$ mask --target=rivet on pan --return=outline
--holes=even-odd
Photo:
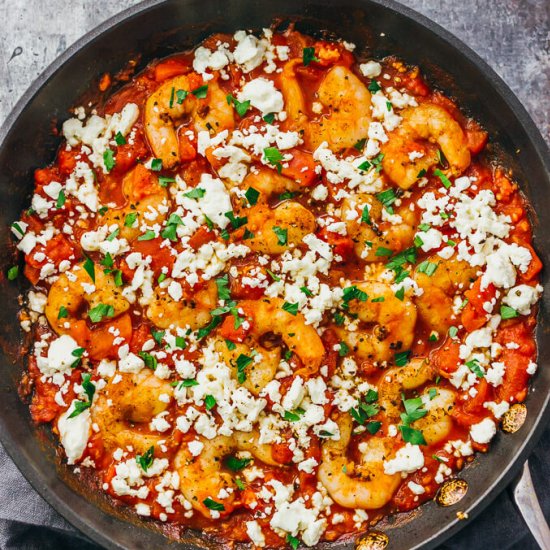
[[[502,430],[506,432],[511,434],[517,432],[525,422],[527,414],[527,407],[523,404],[518,403],[511,406],[509,410],[504,414],[502,421]]]
[[[355,546],[355,550],[383,550],[387,547],[389,543],[389,539],[387,535],[383,533],[375,531],[369,531],[366,535],[362,536],[356,540]]]
[[[465,495],[468,490],[468,486],[467,482],[461,479],[451,479],[444,483],[440,488],[436,498],[437,503],[442,506],[450,506],[459,502]]]

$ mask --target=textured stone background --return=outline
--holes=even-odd
[[[550,144],[550,0],[400,0],[406,5],[423,13],[448,29],[468,44],[500,74],[523,102]],[[12,106],[41,71],[72,43],[88,31],[114,14],[137,3],[137,0],[0,0],[0,125],[4,120]],[[449,544],[448,548],[510,548],[527,550],[535,547],[532,539],[524,538],[524,528],[511,521],[511,503],[503,505],[504,497],[477,521],[477,528],[466,529],[460,540]],[[541,476],[549,455],[550,431],[547,431],[530,461],[535,467],[536,477]],[[493,531],[488,541],[480,540],[480,535],[498,523],[502,537]],[[27,545],[21,541],[8,548],[46,548],[45,541],[36,545]],[[5,474],[13,468],[0,447],[0,458]],[[51,548],[68,548],[50,532]],[[45,522],[60,528],[67,527],[59,519]],[[539,478],[537,485],[547,485],[548,479]],[[548,507],[543,491],[538,497],[543,497],[546,512]],[[15,516],[6,512],[7,517],[19,517],[15,509]],[[509,520],[501,523],[504,516]],[[78,544],[83,548],[92,547]]]

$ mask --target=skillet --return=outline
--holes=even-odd
[[[213,32],[231,32],[243,28],[259,29],[279,17],[282,23],[295,20],[297,30],[316,35],[323,29],[358,45],[357,53],[366,52],[374,58],[392,54],[419,66],[430,82],[458,101],[462,108],[485,126],[493,142],[491,149],[510,167],[535,210],[532,214],[535,247],[544,264],[550,266],[550,236],[545,228],[550,226],[550,153],[530,117],[506,85],[475,53],[432,21],[390,0],[269,0],[148,0],[118,15],[85,36],[62,55],[35,82],[14,109],[0,132],[0,269],[3,274],[14,261],[8,227],[30,199],[33,170],[50,162],[61,139],[53,134],[51,120],[62,122],[68,115],[68,109],[106,72],[115,73],[139,53],[138,70],[155,58],[192,47]],[[147,528],[142,521],[125,518],[124,513],[83,490],[60,464],[46,432],[33,427],[26,405],[19,399],[18,388],[25,359],[18,354],[21,335],[15,320],[19,306],[17,286],[0,276],[0,426],[0,438],[13,460],[38,492],[73,525],[93,540],[107,548],[153,549],[166,546],[167,540],[158,530]],[[432,501],[409,514],[392,517],[375,528],[389,535],[389,549],[433,548],[468,523],[457,518],[458,510],[473,518],[502,491],[521,467],[550,418],[550,329],[549,292],[543,293],[537,329],[540,371],[535,375],[526,403],[528,411],[526,422],[516,434],[498,433],[488,454],[479,457],[459,475],[470,486],[464,498],[455,506],[441,507]],[[191,532],[169,546],[179,549],[216,548],[212,542]],[[355,546],[353,540],[318,546],[338,550]],[[545,287],[549,272],[544,271],[542,283]]]

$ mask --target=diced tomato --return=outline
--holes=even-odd
[[[468,148],[473,155],[477,154],[481,152],[487,144],[488,138],[488,132],[483,129],[474,119],[467,119],[464,129]]]
[[[462,312],[461,319],[462,323],[469,333],[480,328],[486,324],[487,320],[487,312],[483,307],[483,303],[490,302],[495,298],[496,293],[496,289],[493,284],[489,284],[485,289],[481,290],[481,284],[482,278],[480,276],[465,294],[468,301]]]
[[[317,177],[315,170],[315,163],[311,154],[297,149],[295,149],[289,152],[294,156],[289,162],[289,167],[282,167],[282,175],[291,178],[302,186],[307,187],[313,184]]]
[[[470,396],[463,404],[463,409],[466,413],[471,414],[482,414],[482,417],[485,413],[485,410],[482,404],[490,399],[488,399],[489,385],[485,378],[480,378],[475,388],[477,391],[476,395],[473,397]]]
[[[430,354],[430,360],[440,374],[447,376],[456,371],[460,362],[459,351],[460,347],[460,343],[451,339],[447,339],[442,346],[434,350]]]
[[[80,347],[88,348],[91,339],[89,326],[88,328],[86,321],[81,319],[82,320],[72,320],[70,323],[70,327],[68,332],[71,337],[77,342]]]
[[[139,163],[134,169],[125,176],[124,181],[124,185],[125,189],[131,190],[131,200],[136,202],[141,200],[146,197],[154,194],[160,192],[161,188],[158,182],[158,178],[144,166]]]
[[[529,376],[527,372],[528,367],[531,361],[531,357],[518,353],[518,350],[511,350],[505,349],[501,357],[501,361],[506,365],[506,369],[503,378],[502,384],[496,388],[496,392],[501,400],[511,402],[523,402],[526,396]]]
[[[346,235],[341,235],[341,234],[328,231],[326,227],[323,227],[319,232],[318,237],[331,245],[333,249],[334,254],[340,256],[344,261],[348,260],[354,256],[354,243],[352,239]]]
[[[59,170],[55,167],[46,167],[48,168],[39,169],[35,170],[34,175],[35,186],[38,190],[47,185],[53,181],[59,181],[60,177]]]
[[[67,240],[63,234],[57,234],[47,243],[46,247],[39,245],[29,254],[25,256],[26,263],[31,267],[38,269],[47,262],[52,262],[57,266],[64,260],[66,260],[74,256],[75,252],[72,244]],[[39,262],[35,258],[35,254],[38,252],[44,252],[47,258]]]
[[[289,444],[286,442],[282,443],[273,443],[271,446],[271,454],[274,461],[281,464],[291,464],[293,457],[293,453],[291,449],[290,451]]]
[[[128,142],[124,144],[116,147],[115,158],[115,165],[111,173],[113,175],[119,175],[124,174],[134,166],[138,160],[146,157],[148,153],[148,149],[142,130],[136,131],[131,144]]]
[[[181,162],[188,162],[194,160],[197,154],[197,151],[195,146],[189,137],[186,133],[187,129],[183,128],[178,132],[178,144],[180,159]]]
[[[115,338],[120,337],[129,342],[132,335],[132,324],[130,315],[126,313],[113,320],[96,325],[90,330],[90,344],[88,349],[91,359],[96,360],[100,360],[105,358],[116,359],[118,356],[118,351],[119,345],[114,344]]]
[[[81,155],[81,151],[77,149],[66,150],[65,148],[61,148],[58,153],[57,159],[57,163],[59,168],[60,173],[66,176],[68,175],[75,169],[77,161],[77,156]]]
[[[40,274],[41,270],[38,268],[33,267],[28,264],[27,263],[24,267],[24,271],[23,271],[25,276],[29,281],[31,284],[36,285],[40,279]]]
[[[133,251],[142,253],[145,256],[151,256],[152,259],[151,266],[154,272],[156,278],[159,276],[163,267],[167,268],[170,272],[176,258],[170,253],[170,247],[160,247],[163,240],[160,236],[156,238],[151,240],[137,241],[133,244]],[[126,266],[123,270],[123,274],[127,273]],[[130,279],[134,274],[127,278]]]
[[[130,351],[134,353],[141,351],[145,342],[152,338],[151,333],[150,327],[146,324],[142,324],[132,332],[130,344]]]
[[[260,266],[255,263],[251,263],[251,264],[236,266],[238,271],[238,276],[231,278],[230,285],[231,295],[237,299],[251,299],[255,300],[264,295],[264,287],[256,286],[258,287],[252,287],[243,283],[243,278],[248,277],[255,279],[257,278],[258,270],[267,277],[269,277]]]
[[[235,318],[231,315],[227,315],[221,325],[219,331],[220,335],[224,338],[233,342],[242,343],[250,329],[245,329],[242,323],[238,328],[235,328]]]
[[[173,59],[168,59],[156,65],[154,69],[154,77],[157,82],[161,82],[179,75],[185,74],[190,71],[189,63],[181,59],[171,58]]]
[[[525,273],[518,272],[521,277],[524,281],[531,281],[535,279],[541,271],[543,266],[541,261],[537,254],[531,245],[525,243],[521,245],[529,250],[532,258],[530,263]]]
[[[189,239],[188,243],[193,249],[197,250],[203,245],[216,239],[216,234],[205,226],[201,226]]]
[[[429,95],[430,91],[428,86],[420,74],[417,72],[412,75],[407,75],[407,77],[403,79],[403,83],[406,89],[410,91],[415,96],[425,97]]]

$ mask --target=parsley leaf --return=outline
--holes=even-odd
[[[282,169],[282,164],[283,156],[281,152],[275,147],[268,147],[263,150],[265,160],[272,165],[276,167],[278,172],[281,173]]]
[[[113,306],[101,303],[98,304],[98,305],[88,311],[88,316],[92,322],[96,323],[101,321],[105,317],[114,317],[115,311]]]
[[[154,446],[150,446],[147,450],[143,455],[136,455],[136,461],[143,471],[146,472],[148,471],[148,468],[152,466],[154,459],[154,450],[155,452]]]
[[[288,230],[277,226],[273,226],[272,229],[273,231],[277,237],[277,244],[281,246],[283,246],[287,245],[288,239]]]
[[[297,313],[299,304],[297,303],[293,303],[285,302],[282,307],[282,309],[295,316]]]
[[[303,65],[307,67],[313,61],[319,62],[319,60],[315,55],[315,48],[313,47],[305,47],[307,48],[303,48],[303,56],[302,54],[303,61]]]
[[[253,460],[249,458],[244,458],[240,459],[232,455],[227,455],[224,461],[225,466],[232,471],[235,472],[241,471],[243,469]]]
[[[103,155],[103,159],[104,165],[108,173],[109,172],[114,168],[114,167],[116,163],[114,156],[114,152],[110,149],[108,149],[104,151]]]
[[[233,105],[237,113],[241,118],[244,117],[250,106],[250,101],[248,100],[243,102],[239,102],[235,97],[230,94],[229,93],[226,97],[228,105],[234,104]]]

